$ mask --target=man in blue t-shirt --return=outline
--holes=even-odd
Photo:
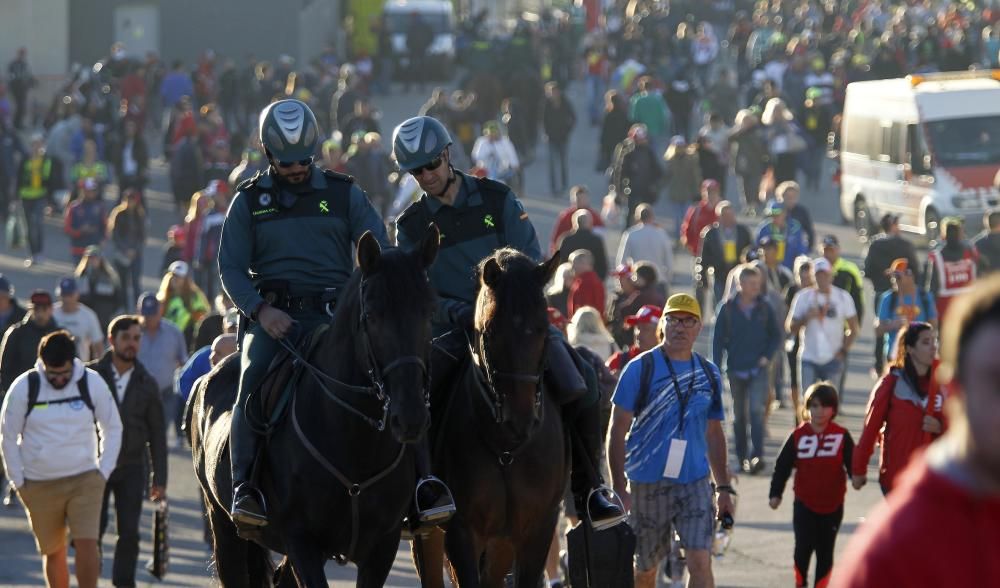
[[[917,285],[912,271],[906,258],[900,258],[893,261],[887,273],[891,278],[892,290],[882,293],[879,299],[875,324],[876,335],[880,337],[884,334],[884,348],[886,360],[891,362],[898,330],[910,322],[928,322],[937,330],[938,320],[934,296]]]
[[[688,294],[675,294],[668,299],[659,325],[660,345],[634,359],[625,367],[613,397],[614,409],[608,452],[614,488],[631,512],[631,523],[637,535],[635,571],[637,588],[654,587],[659,562],[670,551],[670,541],[676,531],[684,548],[692,585],[713,585],[710,552],[713,536],[717,491],[719,516],[734,513],[727,462],[726,440],[722,425],[724,417],[721,393],[721,374],[716,366],[692,350],[701,329],[701,309],[696,300]],[[717,485],[713,488],[709,477],[710,469]]]

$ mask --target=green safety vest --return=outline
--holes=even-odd
[[[48,192],[47,184],[51,173],[52,162],[50,158],[43,158],[40,172],[40,180],[38,188],[32,185],[32,163],[33,159],[29,159],[24,162],[22,166],[22,173],[23,179],[22,186],[17,195],[23,200],[36,200],[45,196]]]

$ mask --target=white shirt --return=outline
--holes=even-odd
[[[112,364],[112,372],[114,376],[116,386],[115,395],[119,404],[123,402],[125,397],[125,393],[131,377],[134,372],[134,365],[123,373],[119,374],[116,368]]]
[[[835,286],[831,286],[831,291],[827,294],[820,293],[817,288],[813,287],[801,290],[793,297],[790,313],[794,320],[802,320],[811,308],[818,308],[821,313],[820,317],[809,320],[803,328],[801,335],[800,360],[822,365],[830,362],[842,347],[845,334],[845,321],[857,315],[853,300],[846,291]]]
[[[654,224],[639,223],[625,231],[622,237],[616,259],[616,265],[645,261],[656,266],[659,281],[670,284],[673,267],[673,245],[665,229]]]
[[[121,444],[123,427],[115,403],[103,378],[93,370],[85,368],[79,359],[74,359],[72,382],[60,390],[54,389],[42,374],[40,378],[39,402],[50,402],[79,396],[78,381],[84,377],[88,377],[88,390],[94,406],[93,414],[82,401],[36,406],[26,421],[30,370],[15,379],[4,400],[0,414],[0,448],[7,475],[16,488],[20,488],[26,479],[37,481],[51,480],[76,475],[98,468],[106,480],[115,468]],[[34,367],[40,370],[44,368],[39,360]],[[94,431],[96,418],[98,431]]]
[[[476,164],[487,170],[487,175],[492,178],[504,177],[508,172],[512,172],[518,169],[520,165],[516,150],[510,140],[506,137],[500,137],[496,142],[484,136],[480,136],[476,141],[471,155]]]
[[[70,313],[64,311],[62,301],[55,305],[53,314],[56,324],[70,332],[76,340],[77,354],[81,361],[86,362],[91,360],[91,345],[101,343],[104,339],[99,320],[95,312],[83,304],[79,304],[76,312]]]

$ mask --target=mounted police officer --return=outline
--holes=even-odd
[[[440,390],[449,382],[468,350],[466,335],[472,328],[476,295],[475,268],[480,261],[501,247],[513,247],[537,261],[542,257],[535,230],[522,205],[510,188],[500,182],[472,177],[454,169],[449,150],[452,140],[442,123],[431,117],[421,116],[406,120],[394,130],[393,151],[400,170],[411,174],[425,193],[402,213],[397,222],[397,239],[400,247],[406,249],[418,247],[429,222],[435,222],[441,231],[440,251],[428,273],[439,297],[434,319],[435,347],[431,370],[435,389]],[[607,528],[624,520],[624,513],[600,478],[599,467],[602,444],[597,385],[588,386],[580,371],[585,364],[574,360],[574,353],[557,330],[551,329],[548,350],[546,379],[577,442],[573,443],[573,466],[571,488],[581,517],[589,510],[595,530]]]
[[[250,323],[241,344],[241,373],[238,396],[233,410],[230,446],[234,495],[231,515],[236,525],[258,527],[268,524],[262,496],[252,485],[251,470],[257,456],[258,437],[245,418],[244,407],[247,397],[259,386],[283,338],[298,338],[329,319],[338,291],[348,280],[354,268],[352,244],[369,230],[384,248],[389,244],[384,224],[368,198],[350,177],[316,167],[313,162],[320,135],[314,113],[299,100],[280,100],[266,107],[260,115],[260,141],[269,164],[267,170],[240,184],[224,224],[219,255],[219,266],[225,291]]]

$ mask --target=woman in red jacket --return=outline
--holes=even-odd
[[[929,444],[942,433],[944,426],[943,408],[944,397],[933,376],[937,348],[936,335],[932,326],[925,322],[914,322],[902,327],[898,336],[900,350],[889,372],[876,384],[870,399],[863,431],[852,458],[852,486],[859,490],[867,481],[867,467],[876,442],[881,444],[879,481],[884,495],[893,488],[896,476],[908,463],[913,453]]]

